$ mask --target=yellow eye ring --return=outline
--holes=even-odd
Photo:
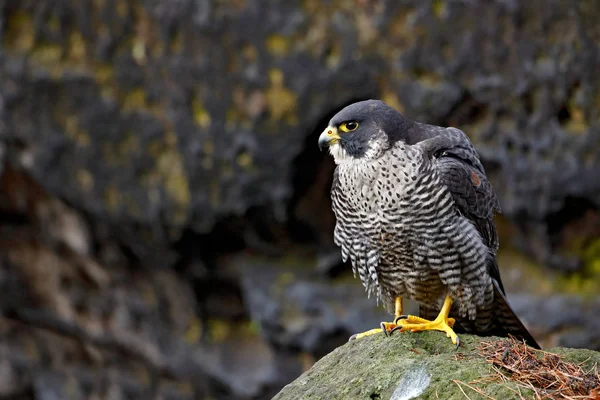
[[[350,132],[354,131],[358,128],[359,124],[358,122],[354,121],[350,121],[340,124],[339,129],[343,132]]]

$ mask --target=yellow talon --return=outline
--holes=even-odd
[[[380,334],[383,332],[387,337],[394,329],[398,328],[397,322],[381,322],[380,328],[371,329],[371,330],[350,336],[350,340],[358,339],[375,334]],[[396,321],[402,314],[402,298],[398,296],[395,300],[395,313]]]
[[[394,323],[398,326],[391,331],[399,329],[401,332],[408,331],[415,332],[431,330],[436,330],[445,332],[446,334],[458,348],[460,345],[460,340],[453,330],[452,328],[455,322],[455,318],[448,318],[452,303],[451,299],[447,294],[444,303],[440,312],[434,321],[430,321],[422,318],[410,315],[397,317]]]
[[[349,340],[358,339],[375,334],[385,333],[386,336],[397,330],[403,332],[407,331],[414,332],[433,330],[444,331],[446,334],[458,348],[460,345],[460,340],[452,328],[455,323],[455,319],[448,317],[452,304],[452,299],[447,295],[441,310],[435,320],[431,321],[417,316],[409,315],[402,315],[402,301],[401,297],[396,297],[395,310],[395,319],[393,323],[386,322],[382,322],[380,328],[376,328],[365,332],[353,335]]]

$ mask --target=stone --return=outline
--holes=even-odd
[[[273,400],[344,399],[388,399],[392,400],[425,399],[449,399],[480,398],[473,387],[483,391],[487,398],[502,399],[515,398],[515,393],[519,393],[527,399],[534,394],[530,390],[511,381],[505,382],[496,375],[490,363],[480,356],[476,349],[482,342],[500,340],[494,337],[483,338],[464,334],[460,335],[462,345],[459,351],[441,332],[425,332],[413,333],[405,332],[387,337],[376,335],[352,341],[338,348],[317,362],[313,367],[282,389]],[[600,353],[587,350],[556,348],[548,351],[555,351],[567,361],[578,363],[583,362],[584,370],[589,370],[600,361]]]

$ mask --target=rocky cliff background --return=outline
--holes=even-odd
[[[497,220],[501,238],[500,267],[514,307],[542,344],[600,349],[598,310],[600,303],[600,24],[600,5],[594,0],[582,1],[334,0],[327,1],[195,0],[1,0],[0,13],[0,397],[14,399],[266,399],[356,332],[373,326],[386,317],[342,263],[332,241],[334,221],[327,195],[334,166],[329,156],[318,152],[316,138],[330,117],[344,105],[364,98],[381,98],[412,119],[462,128],[477,146],[504,210]]]

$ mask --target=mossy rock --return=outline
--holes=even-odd
[[[527,399],[533,394],[515,382],[503,382],[489,363],[477,352],[477,346],[483,341],[506,340],[494,337],[483,337],[461,334],[462,347],[457,351],[448,338],[438,332],[396,334],[388,338],[380,334],[352,341],[338,348],[317,362],[313,367],[283,389],[274,399],[279,400],[292,399],[296,400],[305,399],[389,399],[393,400],[410,399],[466,399],[465,393],[472,399],[485,398],[474,390],[480,390],[488,396],[497,399],[513,399],[519,392]],[[586,362],[590,367],[596,362],[600,362],[600,353],[588,350],[559,348],[555,350],[567,361]]]

